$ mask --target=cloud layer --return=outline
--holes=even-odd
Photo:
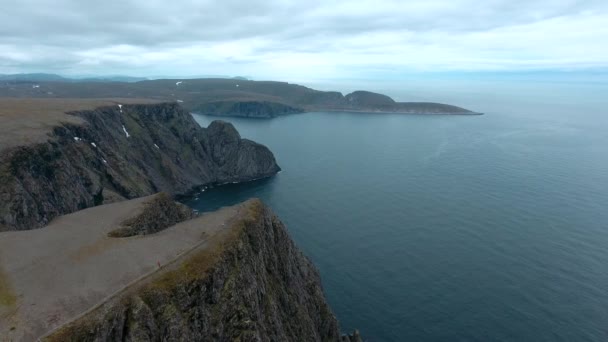
[[[69,74],[196,75],[208,74],[249,75],[260,78],[299,79],[316,75],[320,78],[377,77],[418,71],[460,71],[561,70],[606,68],[608,64],[608,1],[584,0],[486,0],[426,0],[422,1],[368,0],[349,1],[233,0],[211,1],[175,0],[170,2],[155,0],[132,0],[95,2],[75,0],[5,0],[0,15],[0,73],[45,71]]]

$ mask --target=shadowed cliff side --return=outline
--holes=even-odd
[[[60,123],[53,128],[47,141],[0,150],[0,230],[20,230],[41,227],[57,216],[100,204],[149,195],[161,191],[175,195],[185,193],[198,186],[216,183],[239,182],[272,176],[280,170],[272,153],[264,146],[242,138],[230,123],[215,121],[207,128],[201,128],[188,113],[175,103],[104,106],[93,110],[75,111],[69,114],[82,119],[84,123]]]
[[[204,103],[197,106],[196,111],[206,115],[244,117],[251,118],[271,118],[283,115],[291,114],[304,113],[303,109],[294,107],[280,103],[264,101],[251,101],[227,100],[225,101],[220,101]]]
[[[258,200],[251,200],[245,203],[242,217],[221,233],[213,236],[209,242],[212,247],[194,250],[174,264],[158,272],[152,277],[132,286],[92,311],[47,336],[44,341],[273,341],[361,341],[360,335],[342,336],[339,331],[338,323],[325,300],[318,272],[309,260],[297,249],[280,220]]]

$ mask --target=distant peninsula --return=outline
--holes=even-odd
[[[421,114],[454,115],[479,115],[480,113],[452,105],[429,102],[397,102],[388,96],[363,90],[344,95],[335,91],[321,91],[295,84],[285,82],[248,80],[242,77],[227,78],[173,79],[145,80],[134,82],[95,80],[72,80],[66,81],[46,76],[38,80],[34,77],[15,78],[8,80],[0,80],[0,97],[56,98],[144,98],[156,100],[177,102],[188,111],[209,115],[260,118],[270,118],[290,114],[321,111]]]

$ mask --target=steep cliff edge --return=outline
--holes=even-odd
[[[0,231],[29,229],[41,227],[57,216],[100,204],[149,195],[161,191],[176,194],[185,193],[198,186],[215,183],[238,182],[271,176],[280,170],[272,153],[264,146],[242,138],[230,123],[215,121],[207,128],[201,128],[188,113],[176,103],[158,103],[154,104],[119,104],[80,111],[74,111],[69,114],[80,119],[84,123],[64,122],[53,126],[47,141],[3,149],[0,145]]]
[[[361,341],[360,335],[342,336],[336,320],[324,298],[318,272],[309,260],[297,249],[280,220],[258,200],[250,200],[240,207],[239,218],[227,227],[209,238],[206,248],[196,248],[173,264],[123,291],[98,307],[45,337],[45,341],[254,341]]]

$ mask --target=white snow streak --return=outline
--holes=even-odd
[[[178,81],[177,83],[176,81],[176,86],[178,86],[183,83],[182,81]]]
[[[73,139],[78,142],[82,140],[82,139],[78,137],[74,137]]]
[[[153,145],[158,149],[160,149],[158,145],[156,144]]]
[[[97,145],[93,142],[91,142],[91,145],[96,148],[97,148]]]
[[[124,125],[122,125],[122,128],[127,138],[131,137],[130,136],[130,135],[126,129]]]
[[[118,106],[121,114],[122,112],[123,114],[122,108],[122,104],[118,104]]]

